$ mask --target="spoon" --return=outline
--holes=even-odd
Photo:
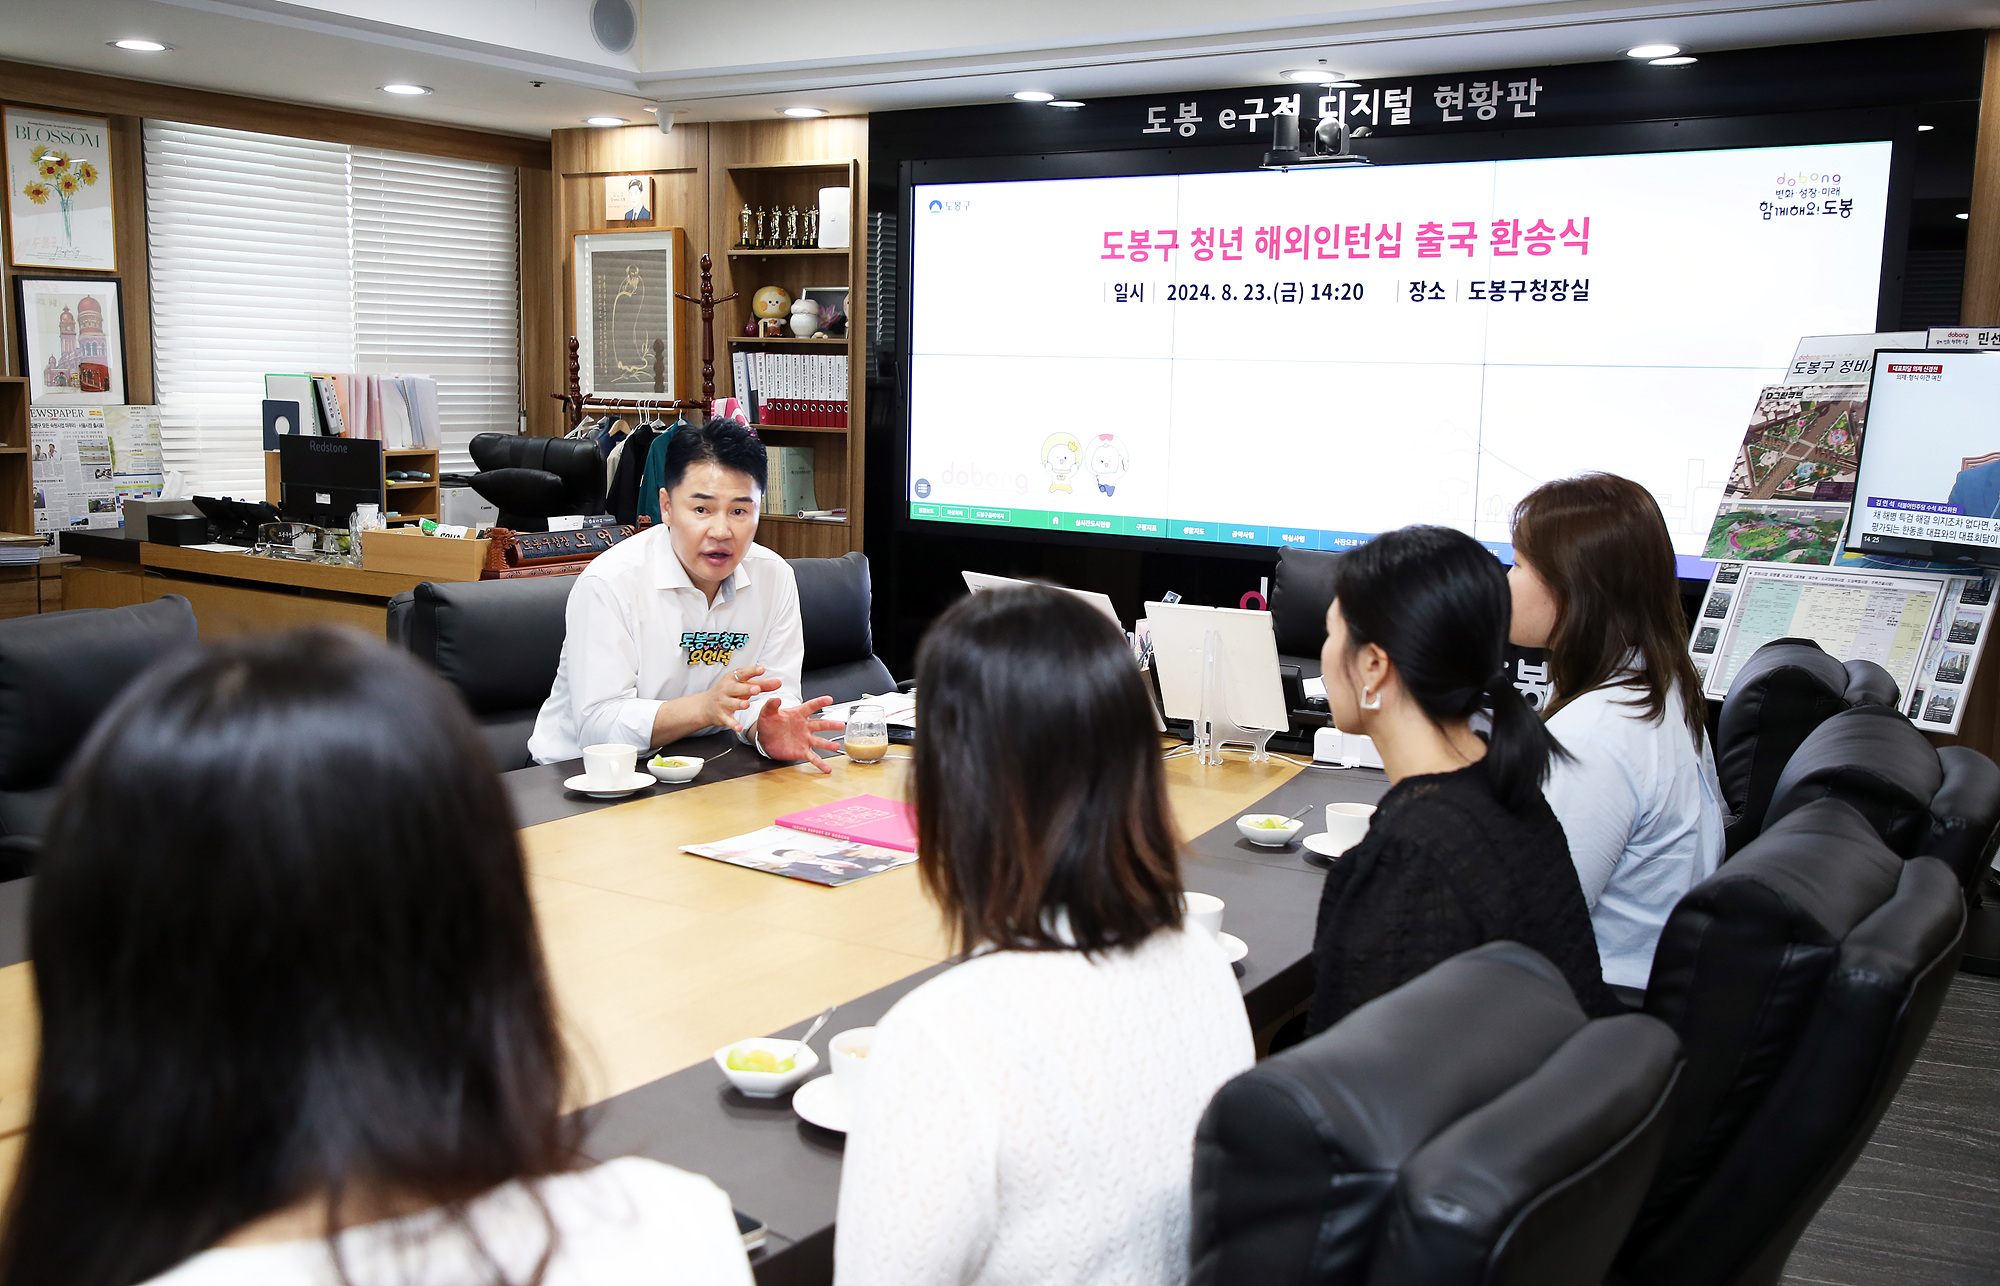
[[[794,1056],[796,1060],[800,1051],[804,1049],[809,1041],[824,1025],[836,1010],[837,1005],[830,1005],[813,1021],[804,1035],[796,1043]]]
[[[1309,804],[1289,816],[1286,820],[1291,821],[1300,820],[1307,812],[1311,811],[1314,806]]]

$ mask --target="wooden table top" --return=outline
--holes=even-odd
[[[164,571],[176,571],[249,582],[370,597],[385,600],[436,577],[408,575],[250,555],[246,553],[180,547],[147,541],[139,542],[141,565]]]
[[[788,768],[641,799],[527,828],[520,832],[560,1017],[577,1069],[572,1104],[593,1104],[703,1061],[718,1047],[748,1036],[771,1033],[909,976],[945,958],[948,948],[939,915],[921,891],[915,867],[905,867],[838,888],[828,888],[686,854],[680,845],[717,840],[768,825],[776,815],[864,793],[901,798],[909,764],[900,756],[869,767],[834,758],[830,776]],[[37,1024],[29,963],[0,969],[0,1189],[10,1180],[31,1102]],[[1230,819],[1299,771],[1283,761],[1202,766],[1189,754],[1165,764],[1173,813],[1184,840]]]

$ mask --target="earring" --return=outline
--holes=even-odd
[[[1364,689],[1360,698],[1359,705],[1361,709],[1372,710],[1379,709],[1381,704],[1379,693]]]

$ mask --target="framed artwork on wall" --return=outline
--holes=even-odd
[[[126,404],[126,379],[119,278],[15,276],[15,314],[20,334],[21,372],[27,379],[32,406],[105,406]]]
[[[11,263],[17,267],[109,272],[117,270],[108,120],[7,107],[0,128],[4,128]]]
[[[614,226],[621,224],[650,225],[655,221],[654,179],[646,175],[614,175],[604,178],[605,204],[604,223]]]
[[[685,290],[685,233],[680,228],[578,232],[573,239],[572,286],[576,338],[579,343],[579,385],[584,398],[599,397],[677,399],[687,381],[676,294]]]

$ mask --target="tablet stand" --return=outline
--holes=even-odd
[[[1200,762],[1209,765],[1221,765],[1223,748],[1229,744],[1249,749],[1251,762],[1266,762],[1270,758],[1267,745],[1275,730],[1245,728],[1230,720],[1227,699],[1227,655],[1220,632],[1209,630],[1204,641],[1202,697],[1200,717],[1195,721],[1193,744]]]

